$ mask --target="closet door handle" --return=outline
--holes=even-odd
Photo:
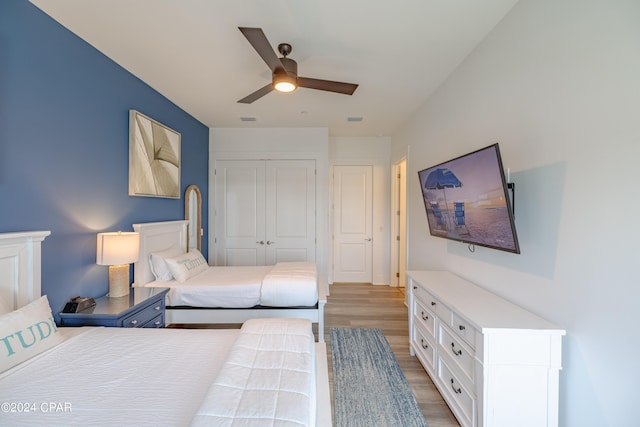
[[[274,244],[277,242],[273,241],[269,241],[269,240],[265,243],[268,245]]]
[[[262,241],[256,241],[256,244],[264,245],[265,243],[265,242],[261,240]]]
[[[368,241],[372,241],[372,238],[366,238],[363,240]]]

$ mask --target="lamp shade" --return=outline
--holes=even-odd
[[[137,261],[139,250],[139,233],[135,232],[122,232],[114,232],[98,233],[97,238],[97,246],[96,263],[99,265],[115,265],[128,264]]]

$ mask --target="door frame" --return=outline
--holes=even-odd
[[[406,157],[402,157],[401,159],[393,163],[391,174],[391,204],[391,236],[390,240],[391,244],[390,259],[390,285],[393,287],[405,287],[406,257],[406,247],[407,243],[406,226],[407,215],[406,214],[406,192],[407,178],[406,180],[407,161]]]
[[[335,199],[333,192],[334,184],[333,170],[334,166],[373,166],[373,243],[372,247],[373,253],[373,266],[372,277],[374,285],[389,285],[390,267],[389,263],[391,246],[390,241],[390,233],[391,223],[389,206],[391,197],[390,180],[391,163],[389,159],[372,157],[348,158],[333,158],[330,163],[329,184],[329,231],[328,257],[329,285],[334,281],[333,274],[334,242],[333,238],[334,222],[332,205]]]

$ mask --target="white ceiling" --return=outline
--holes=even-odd
[[[388,136],[420,107],[441,83],[508,12],[518,0],[139,0],[30,0],[35,5],[209,127],[327,127],[331,136]],[[275,50],[279,43],[288,42],[294,47],[290,57],[298,62],[299,76],[356,83],[360,85],[352,96],[301,88],[290,94],[271,93],[250,105],[235,102],[267,84],[271,77],[269,69],[240,32],[238,26],[261,27]],[[348,122],[347,117],[363,117],[362,122]],[[242,122],[240,117],[255,117],[256,122]]]

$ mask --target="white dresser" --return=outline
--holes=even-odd
[[[462,426],[496,427],[531,426],[558,426],[559,371],[561,367],[561,341],[565,331],[557,326],[490,292],[451,273],[443,271],[407,271],[409,298],[409,326],[411,355],[416,355]]]

